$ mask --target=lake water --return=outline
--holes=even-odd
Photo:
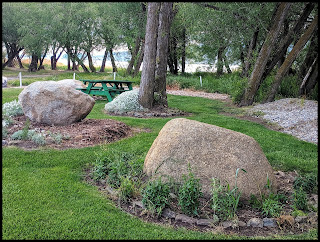
[[[127,68],[128,65],[130,60],[131,56],[128,50],[124,47],[114,48],[113,54],[115,59],[116,66],[119,68]],[[217,70],[216,69],[215,65],[211,65],[204,63],[191,63],[187,61],[186,62],[186,72],[190,73],[198,71],[205,71],[214,72]],[[104,50],[100,51],[94,50],[92,54],[93,63],[95,67],[100,68],[104,55]],[[67,65],[67,55],[65,52],[60,58],[58,62],[63,63],[61,64]],[[106,67],[112,67],[111,61],[109,55],[108,55],[106,63]],[[230,65],[231,70],[233,71],[240,67],[238,66],[240,65]],[[50,60],[51,54],[49,52],[45,58],[49,60]],[[88,65],[88,61],[89,60],[85,59],[84,63],[87,67]],[[28,55],[22,59],[29,59]],[[142,70],[143,62],[140,68],[140,69],[141,70]],[[181,70],[181,66],[178,66],[179,70]]]

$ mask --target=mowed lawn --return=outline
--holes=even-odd
[[[135,151],[145,156],[161,128],[171,119],[158,118],[146,119],[108,116],[102,112],[106,101],[97,101],[93,109],[87,118],[98,119],[114,119],[122,121],[133,127],[148,128],[151,132],[143,132],[131,137],[103,146],[99,146],[77,149],[60,150],[46,149],[27,151],[13,147],[3,147],[2,152],[2,239],[6,240],[17,239],[73,239],[77,240],[84,239],[90,240],[97,239],[248,239],[247,237],[231,236],[209,232],[204,233],[183,229],[175,229],[171,227],[147,223],[120,210],[104,195],[97,190],[97,188],[84,182],[84,170],[89,164],[94,162],[96,154],[103,151],[107,146],[116,150]],[[187,97],[168,95],[168,105],[194,114],[188,118],[234,130],[251,136],[259,143],[270,163],[274,168],[286,171],[294,170],[305,173],[318,173],[318,145],[301,141],[289,135],[267,129],[259,124],[217,114],[226,108],[223,102],[195,97]],[[271,237],[258,239],[318,239],[317,229],[300,235],[275,235]],[[16,88],[7,88],[2,91],[3,96],[2,103],[15,100],[22,89]]]

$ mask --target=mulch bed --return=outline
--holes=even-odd
[[[131,128],[124,123],[119,121],[108,119],[86,119],[69,125],[59,126],[50,125],[33,122],[30,122],[29,130],[35,130],[44,134],[46,134],[46,144],[43,146],[61,150],[72,148],[80,148],[93,146],[113,142],[132,135],[137,132],[140,132],[141,130]],[[10,125],[8,129],[8,138],[15,132],[24,128],[26,121],[26,117],[23,115],[14,117],[14,121],[13,125]],[[17,146],[27,150],[42,148],[31,140],[10,140],[9,138],[8,145]],[[49,132],[55,134],[60,134],[67,138],[63,138],[60,144],[56,143],[52,137],[50,137]]]

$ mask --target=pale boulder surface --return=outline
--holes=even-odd
[[[82,81],[70,79],[65,79],[57,81],[57,83],[73,87],[74,88],[86,88],[86,87],[83,83]]]
[[[272,187],[277,190],[277,183],[272,168],[264,154],[260,146],[253,138],[241,133],[216,126],[196,121],[183,118],[176,118],[166,123],[157,136],[147,154],[144,164],[144,171],[152,180],[160,176],[165,181],[169,176],[178,182],[183,181],[183,174],[188,175],[188,163],[190,164],[191,170],[197,179],[198,177],[202,186],[202,190],[205,197],[211,197],[211,187],[212,177],[228,182],[232,188],[235,183],[235,177],[237,168],[246,170],[248,172],[239,171],[237,181],[237,185],[242,193],[242,198],[250,199],[250,194],[260,195],[259,188],[262,193],[265,193],[264,187],[267,183],[267,175],[272,183]]]
[[[84,119],[91,111],[95,103],[94,99],[90,96],[67,85],[58,83],[54,81],[38,81],[29,85],[20,93],[18,98],[25,116],[29,118],[31,121],[53,125],[67,125]]]

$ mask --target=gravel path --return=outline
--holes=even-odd
[[[255,105],[247,110],[248,115],[257,116],[254,112],[263,112],[263,115],[259,116],[271,123],[275,123],[281,127],[280,132],[286,133],[294,136],[302,140],[318,144],[318,103],[317,101],[294,98],[287,98],[268,103]],[[187,96],[194,96],[225,101],[230,101],[229,95],[216,93],[209,93],[197,91],[185,90],[167,90],[168,95],[169,94]]]
[[[262,118],[272,123],[276,123],[282,128],[281,132],[285,133],[290,134],[302,140],[318,144],[318,101],[300,99],[296,98],[286,98],[284,99],[278,100],[270,103],[260,104],[253,106],[249,113],[251,113],[259,111],[263,112]]]

